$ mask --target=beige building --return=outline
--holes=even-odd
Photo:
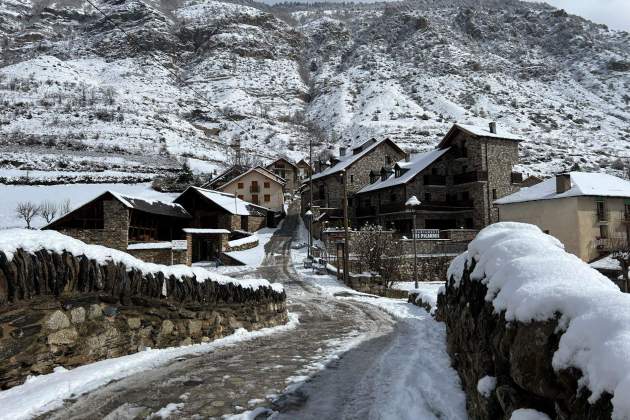
[[[565,246],[566,250],[589,262],[608,254],[616,246],[627,243],[630,229],[630,182],[607,174],[572,172],[559,175],[495,201],[499,209],[499,220],[504,221],[513,221],[534,224],[547,233],[559,239]]]
[[[221,186],[219,190],[227,193],[234,194],[240,199],[247,201],[253,204],[265,207],[279,213],[284,212],[284,188],[285,182],[280,178],[266,169],[261,167],[255,167],[240,175]]]

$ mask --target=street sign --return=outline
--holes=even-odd
[[[430,240],[433,239],[440,239],[440,230],[438,229],[416,229],[415,234],[415,238],[418,239]]]
[[[172,243],[172,249],[177,250],[185,250],[189,247],[188,246],[187,240],[173,240]]]

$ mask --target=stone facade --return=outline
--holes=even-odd
[[[172,265],[187,264],[188,257],[187,250],[174,250],[170,249],[139,249],[127,250],[126,252],[143,261],[163,265]]]
[[[198,282],[196,278],[167,278],[160,274],[144,275],[136,270],[128,270],[124,265],[111,263],[101,265],[84,257],[76,257],[68,253],[58,254],[41,251],[33,254],[18,250],[10,262],[5,254],[0,252],[0,390],[20,384],[29,376],[50,373],[57,365],[70,368],[108,358],[122,356],[148,348],[161,348],[209,341],[229,334],[241,327],[252,330],[281,324],[287,322],[286,295],[269,288],[249,289],[235,285],[210,282]]]
[[[127,251],[129,235],[129,210],[121,203],[117,200],[112,199],[103,201],[103,229],[86,229],[60,228],[54,229],[61,233],[83,241],[89,244],[96,244],[123,251]]]
[[[504,314],[497,314],[491,302],[486,301],[487,287],[480,281],[470,281],[470,275],[475,266],[466,270],[459,287],[454,287],[451,281],[447,284],[445,293],[438,296],[437,318],[446,323],[447,337],[447,350],[460,377],[467,396],[467,410],[471,419],[510,419],[513,411],[520,408],[531,408],[542,412],[555,419],[610,419],[612,412],[611,395],[606,392],[592,405],[588,400],[590,393],[586,389],[578,387],[578,381],[582,375],[576,368],[557,370],[552,366],[552,360],[560,339],[558,320],[523,322],[506,321]],[[496,386],[487,397],[477,391],[478,381],[485,376],[496,377]]]
[[[274,162],[266,167],[269,170],[287,181],[284,187],[285,192],[293,193],[298,186],[298,168],[291,162],[283,158],[279,158]]]
[[[347,191],[348,197],[352,197],[355,193],[370,182],[370,172],[373,170],[378,170],[385,165],[392,165],[397,161],[405,158],[405,153],[396,146],[391,141],[387,140],[382,142],[377,146],[350,165],[346,170],[347,177]],[[343,182],[339,173],[335,173],[324,177],[313,180],[313,197],[314,205],[327,208],[342,208],[343,188]],[[308,201],[308,191],[306,191],[307,198]]]

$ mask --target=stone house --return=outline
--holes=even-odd
[[[298,167],[287,159],[282,157],[276,160],[270,164],[266,166],[266,169],[272,172],[279,177],[286,181],[285,186],[285,191],[293,194],[298,186]]]
[[[565,246],[566,251],[574,254],[588,263],[607,255],[615,248],[627,246],[630,235],[630,182],[607,174],[595,173],[569,172],[561,174],[537,184],[495,201],[501,221],[514,221],[535,224],[545,232],[559,239]]]
[[[313,206],[318,206],[324,212],[328,212],[332,214],[340,213],[342,207],[343,191],[343,179],[341,175],[344,170],[347,177],[346,189],[349,199],[363,187],[370,182],[370,172],[379,170],[385,165],[393,166],[395,162],[404,158],[406,153],[390,139],[386,139],[379,141],[372,139],[353,147],[349,154],[344,147],[340,148],[339,157],[334,159],[330,166],[312,176],[313,186]],[[308,187],[302,191],[303,212],[307,210],[310,192]]]
[[[422,203],[415,209],[417,228],[444,231],[458,229],[478,230],[498,220],[497,213],[492,201],[516,191],[520,180],[519,174],[513,172],[513,167],[518,161],[518,143],[523,139],[512,134],[497,131],[493,123],[488,129],[460,124],[455,124],[434,150],[416,155],[411,159],[397,162],[392,166],[384,166],[370,173],[369,183],[356,193],[353,203],[353,221],[358,225],[370,222],[408,234],[412,229],[412,214],[404,205],[409,197],[416,196]]]
[[[145,261],[163,264],[186,263],[186,250],[173,249],[172,241],[185,239],[183,228],[188,226],[192,216],[180,204],[138,198],[107,191],[89,202],[58,218],[43,228],[55,230],[90,244],[97,244],[129,253]]]
[[[201,186],[207,189],[216,190],[231,180],[244,173],[249,169],[242,165],[233,165],[228,168],[214,177],[209,181]]]
[[[302,159],[296,163],[297,171],[297,184],[296,188],[305,181],[309,179],[309,176],[312,172],[312,168],[310,164],[304,159]]]
[[[284,213],[284,191],[285,181],[281,178],[264,168],[260,167],[255,167],[240,175],[221,186],[218,190],[224,192],[236,195],[240,199],[256,205],[260,205],[272,210],[277,213]]]

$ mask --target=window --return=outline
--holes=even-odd
[[[628,203],[627,202],[624,206],[624,220],[629,221],[630,219],[630,204]]]
[[[242,195],[238,195],[237,197],[242,200],[243,198],[244,200],[244,196]]]
[[[544,230],[544,233],[549,235],[550,234],[550,230]]]
[[[431,200],[431,193],[425,193],[424,195],[424,199],[426,202],[430,202]]]
[[[250,192],[257,193],[255,192],[259,192],[259,188],[258,181],[252,181],[251,183]]]
[[[270,189],[270,182],[264,182],[264,188],[268,189],[269,187]]]
[[[239,189],[243,189],[244,187],[244,183],[240,182],[237,184],[237,188]]]
[[[391,193],[390,196],[390,202],[396,202],[397,200],[397,195],[395,193]]]
[[[464,191],[463,193],[462,191],[462,201],[468,201],[470,198],[469,192],[468,191]]]
[[[497,199],[497,191],[496,189],[492,189],[492,197],[493,199]]]
[[[269,194],[265,194],[264,197],[264,201],[266,202],[270,202],[270,196]]]
[[[605,209],[605,204],[603,199],[598,199],[596,202],[597,220],[600,221],[607,221]]]
[[[321,199],[321,200],[325,199],[325,189],[324,184],[320,184],[319,187],[319,199]]]
[[[350,182],[351,184],[354,183],[354,175],[350,175]]]
[[[608,226],[606,225],[601,225],[599,226],[600,230],[600,236],[599,234],[600,239],[607,239],[608,237]]]
[[[385,161],[387,165],[391,165],[392,161],[392,159],[390,155],[386,155]]]
[[[254,204],[258,204],[259,202],[258,195],[255,194],[251,196],[252,200],[253,205]]]

